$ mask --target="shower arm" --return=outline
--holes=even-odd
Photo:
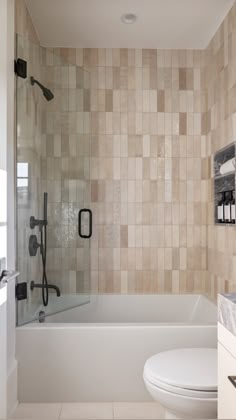
[[[37,80],[33,78],[35,77],[32,77],[30,78],[32,87],[34,84],[37,84],[40,88],[44,90],[46,88]]]

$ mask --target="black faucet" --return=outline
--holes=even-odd
[[[37,284],[33,281],[32,280],[30,284],[30,288],[33,292],[34,288],[37,288],[42,289],[44,286],[41,284]],[[48,289],[54,289],[56,291],[57,297],[61,297],[59,296],[61,295],[59,287],[55,285],[52,285],[48,284]]]

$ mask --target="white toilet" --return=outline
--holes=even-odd
[[[163,352],[155,355],[148,359],[145,364],[143,376],[146,387],[153,399],[166,408],[166,419],[173,419],[195,418],[202,419],[217,419],[217,350],[208,348],[184,348]]]

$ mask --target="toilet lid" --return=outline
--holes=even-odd
[[[203,391],[217,391],[217,350],[208,348],[187,348],[185,349],[179,349],[163,352],[155,355],[148,359],[144,368],[144,374],[153,384],[161,382],[177,387],[190,390]]]

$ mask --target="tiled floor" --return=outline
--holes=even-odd
[[[164,419],[164,411],[158,404],[150,402],[152,403],[68,403],[58,404],[54,403],[42,404],[19,404],[19,405],[11,419],[26,420],[106,420],[145,420]]]

